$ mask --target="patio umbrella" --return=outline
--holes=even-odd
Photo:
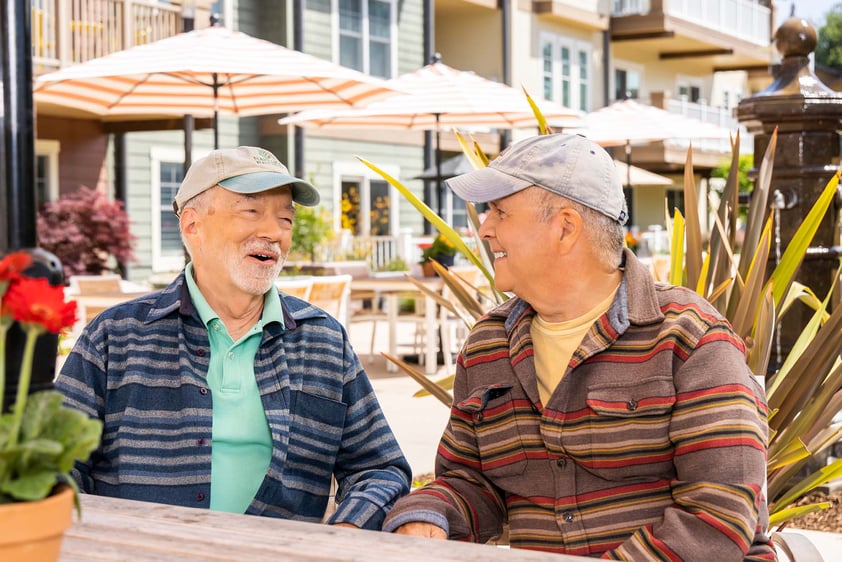
[[[585,126],[580,133],[604,147],[624,146],[627,166],[626,186],[631,187],[631,144],[664,141],[675,139],[688,139],[693,141],[728,140],[731,134],[730,129],[674,113],[630,99],[619,101],[584,115]]]
[[[84,62],[38,77],[33,88],[34,98],[41,109],[51,106],[71,107],[107,120],[124,120],[128,118],[153,118],[176,115],[214,116],[214,146],[218,147],[217,117],[220,112],[243,116],[294,112],[305,108],[350,107],[366,103],[394,92],[384,81],[340,65],[226,28],[216,26],[181,34]]]
[[[472,72],[458,70],[437,61],[418,70],[385,82],[388,86],[408,93],[394,95],[367,105],[361,109],[309,110],[280,120],[280,124],[292,124],[313,128],[369,128],[431,130],[436,131],[436,169],[441,193],[441,166],[440,135],[442,128],[491,128],[506,129],[538,126],[536,120],[523,91],[479,76]],[[553,121],[557,127],[582,126],[582,114],[565,106],[544,100],[535,101],[547,119]]]
[[[656,174],[635,166],[628,166],[625,162],[614,160],[619,178],[629,178],[631,185],[665,186],[674,185],[673,179]],[[473,171],[473,166],[463,153],[445,160],[441,164],[441,175],[439,176],[435,166],[427,168],[420,174],[413,178],[430,180],[447,179]]]

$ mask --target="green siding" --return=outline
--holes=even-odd
[[[322,206],[334,213],[334,194],[333,175],[335,162],[353,163],[358,162],[357,155],[381,167],[398,166],[400,171],[397,179],[421,198],[423,187],[423,181],[410,179],[423,171],[423,151],[421,146],[413,146],[308,137],[305,142],[306,164],[305,179],[314,183],[322,195]],[[422,223],[421,216],[399,195],[398,228],[410,228],[420,233]],[[384,137],[388,137],[388,132],[384,132]]]

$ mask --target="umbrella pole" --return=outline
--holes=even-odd
[[[441,168],[440,125],[440,114],[436,113],[435,115],[436,127],[436,152],[435,152],[437,184],[438,215],[443,218],[443,207],[444,193]]]
[[[625,146],[625,153],[627,169],[626,178],[626,189],[629,190],[631,189],[631,181],[630,177],[631,173],[631,149],[630,140],[627,140]]]
[[[212,73],[213,83],[213,96],[214,100],[213,121],[213,141],[214,149],[219,149],[218,126],[218,94],[219,86],[217,73]]]
[[[625,145],[625,153],[627,170],[626,175],[626,185],[624,190],[624,194],[627,200],[626,205],[627,203],[629,225],[631,222],[631,215],[633,211],[632,201],[631,178],[631,148],[630,139],[627,139]]]

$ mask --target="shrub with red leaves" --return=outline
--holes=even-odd
[[[121,201],[110,201],[101,192],[82,186],[78,191],[63,196],[56,201],[46,203],[40,212],[37,221],[39,245],[59,258],[63,264],[65,276],[76,275],[96,275],[118,269],[118,264],[124,264],[134,260],[133,245],[135,238],[130,232],[128,216]]]

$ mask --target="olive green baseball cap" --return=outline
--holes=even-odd
[[[293,201],[304,206],[316,206],[320,200],[320,195],[316,188],[309,183],[290,174],[287,168],[269,151],[260,147],[243,146],[235,148],[215,150],[192,164],[180,186],[173,202],[174,211],[179,214],[189,200],[217,185],[235,193],[252,194],[287,185],[291,188]]]

